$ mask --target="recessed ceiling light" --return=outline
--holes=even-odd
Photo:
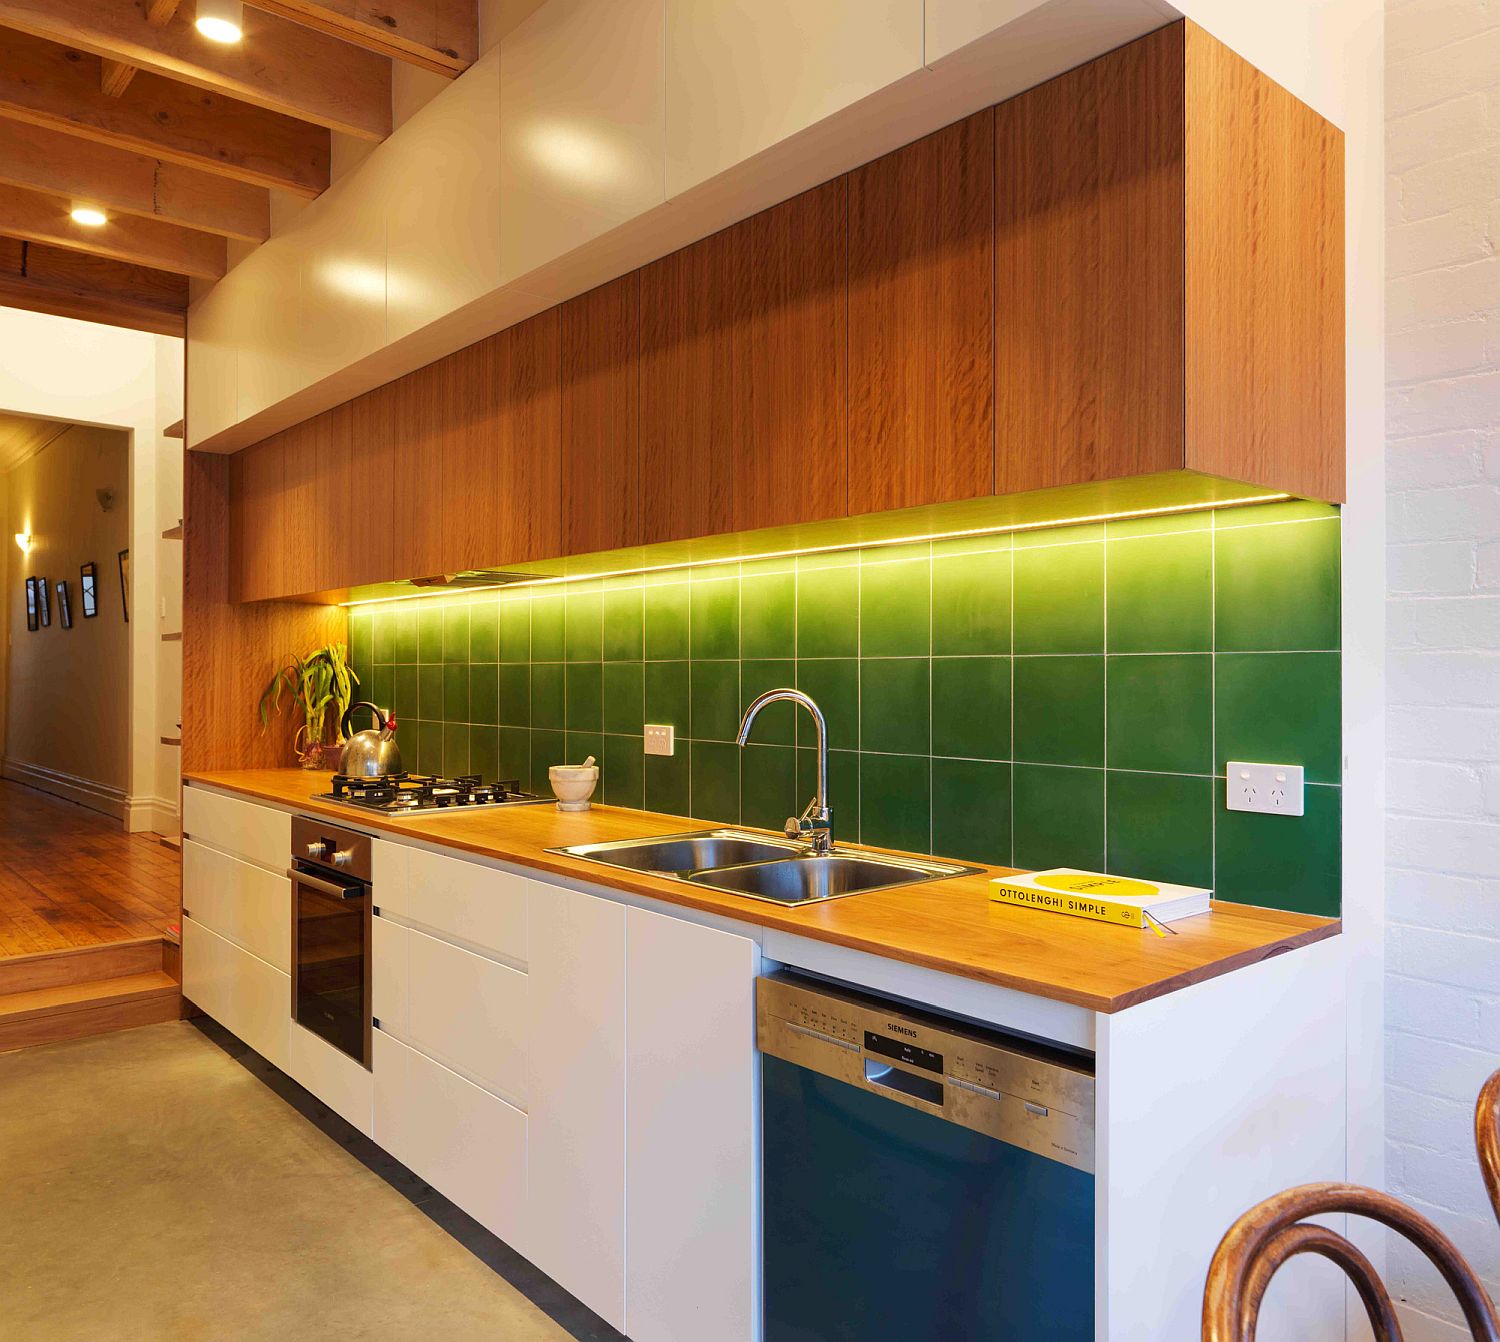
[[[197,0],[195,26],[202,35],[213,41],[221,43],[236,43],[242,39],[242,0]]]
[[[94,205],[76,201],[71,205],[70,216],[75,223],[90,227],[99,227],[108,222],[108,215],[104,210]]]

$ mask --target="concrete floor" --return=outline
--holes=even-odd
[[[174,1022],[0,1056],[0,1335],[18,1342],[197,1342],[210,1339],[491,1339],[495,1342],[570,1342],[573,1337],[431,1220],[406,1197],[311,1123],[193,1025]]]

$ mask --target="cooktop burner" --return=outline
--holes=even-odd
[[[373,779],[334,774],[331,791],[316,798],[366,810],[392,814],[424,813],[458,807],[479,808],[540,803],[548,799],[521,788],[518,780],[503,780],[487,783],[478,775],[464,775],[452,778],[406,773],[401,773]]]

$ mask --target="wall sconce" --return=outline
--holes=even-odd
[[[102,512],[109,513],[113,506],[115,499],[114,491],[105,488],[100,488],[95,491],[97,500]]]
[[[18,547],[23,554],[28,554],[31,548],[32,538],[31,533],[25,531],[14,534],[14,539]]]
[[[242,0],[197,0],[195,26],[202,35],[213,41],[221,43],[238,43],[242,37]]]

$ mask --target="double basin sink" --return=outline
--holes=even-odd
[[[674,835],[562,847],[552,851],[615,867],[674,879],[728,893],[793,907],[883,889],[977,873],[981,868],[869,854],[836,848],[825,854],[812,853],[804,844],[731,829],[713,829]]]

